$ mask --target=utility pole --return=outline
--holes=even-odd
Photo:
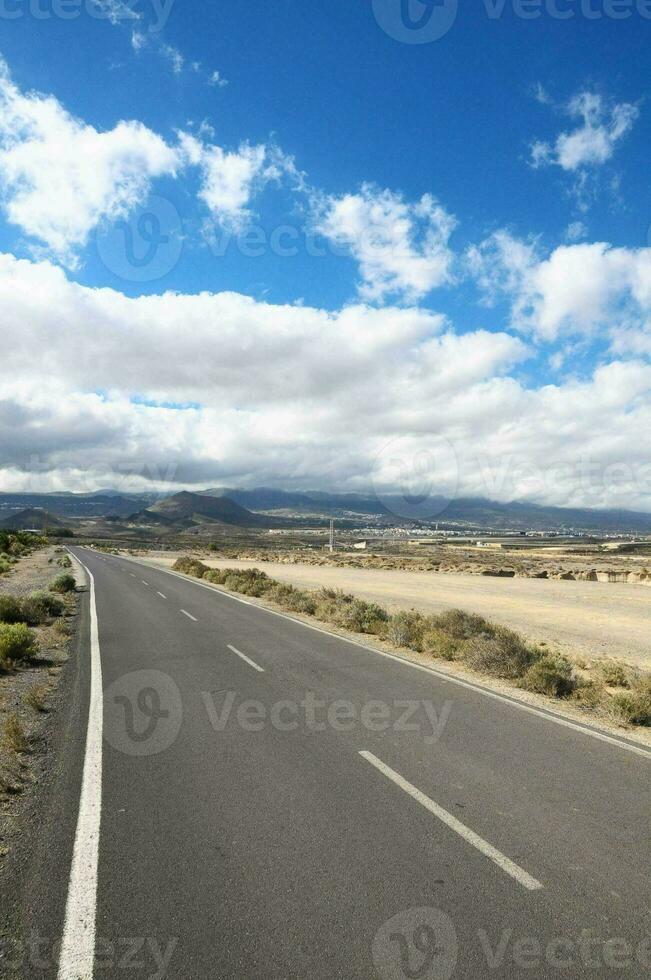
[[[332,519],[330,520],[329,541],[329,550],[331,553],[334,552],[334,520]]]

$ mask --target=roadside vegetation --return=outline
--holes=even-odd
[[[397,647],[410,650],[427,659],[456,663],[477,673],[504,681],[529,692],[572,703],[588,713],[607,718],[621,725],[651,726],[651,674],[644,674],[616,661],[598,661],[591,665],[574,662],[561,654],[531,643],[514,631],[459,609],[452,609],[436,615],[425,615],[412,609],[390,613],[382,607],[336,589],[304,590],[275,580],[259,569],[211,569],[197,558],[182,555],[173,565],[172,569],[247,596],[268,600],[288,611],[313,616],[318,620],[356,633],[373,635]]]
[[[42,542],[35,544],[33,534],[26,544],[13,534],[0,539],[12,547],[10,567],[15,570],[9,582],[3,582],[0,594],[0,801],[4,807],[10,797],[22,792],[30,782],[34,747],[38,740],[43,717],[49,712],[49,702],[63,663],[67,658],[67,642],[71,633],[70,618],[75,608],[75,578],[64,570],[52,580],[54,563],[65,569],[69,566],[55,550],[53,556],[36,559],[36,566],[16,562],[29,556]],[[38,582],[42,588],[28,592],[25,588],[25,580]],[[0,850],[4,840],[0,833]],[[34,567],[41,570],[34,575]]]
[[[36,549],[44,546],[47,542],[45,538],[32,532],[20,531],[0,531],[0,576],[7,575],[20,558],[32,553]]]

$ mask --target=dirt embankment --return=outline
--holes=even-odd
[[[334,587],[381,604],[391,611],[412,607],[427,614],[458,607],[511,627],[537,643],[544,643],[571,656],[618,658],[644,669],[651,667],[651,594],[647,588],[623,583],[568,581],[517,577],[503,578],[457,573],[437,573],[376,568],[357,568],[234,559],[213,559],[202,554],[202,560],[211,567],[262,567],[272,577],[302,588]],[[147,556],[169,567],[178,554],[149,552]]]

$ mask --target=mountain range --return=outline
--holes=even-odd
[[[233,488],[213,488],[198,492],[182,491],[161,499],[161,494],[126,495],[110,489],[94,494],[79,494],[68,492],[49,494],[0,493],[0,522],[6,526],[13,515],[25,510],[45,510],[56,518],[113,517],[134,519],[143,523],[178,524],[189,528],[213,521],[240,527],[290,527],[313,519],[323,520],[331,517],[359,523],[411,524],[404,512],[404,497],[384,495],[381,500],[370,494],[317,491],[289,491],[275,488],[259,487],[253,489]],[[417,521],[424,524],[438,523],[442,528],[463,526],[468,529],[529,530],[566,532],[651,534],[651,514],[636,511],[554,507],[518,501],[504,503],[481,498],[460,498],[449,502],[432,498],[434,515],[430,521]]]

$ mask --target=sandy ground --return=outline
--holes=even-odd
[[[210,567],[262,567],[271,577],[303,588],[336,587],[368,600],[375,601],[392,610],[412,607],[425,612],[438,612],[455,606],[485,616],[519,631],[537,642],[544,642],[569,654],[590,657],[615,657],[646,668],[651,667],[651,590],[643,585],[530,579],[523,578],[501,579],[473,575],[343,568],[234,560],[223,561],[201,558]],[[160,563],[169,566],[177,556],[150,554]]]

